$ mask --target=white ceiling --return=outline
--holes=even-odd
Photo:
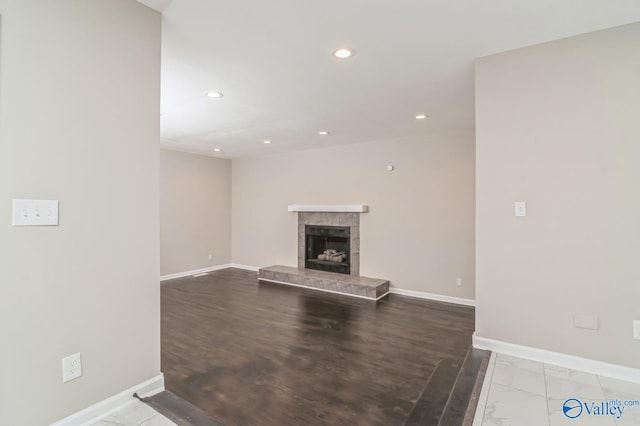
[[[474,127],[473,60],[477,57],[640,20],[640,0],[268,0],[139,0],[163,12],[161,136],[163,147],[227,158],[418,135],[436,134]],[[337,60],[330,53],[338,46],[350,46],[358,52],[351,60]],[[204,95],[209,89],[225,93],[222,99],[210,99]],[[431,117],[419,122],[413,117],[422,111]],[[319,136],[317,132],[326,129],[332,133],[328,136]],[[214,147],[223,148],[221,153],[212,152]],[[262,144],[266,138],[274,142],[270,145]]]

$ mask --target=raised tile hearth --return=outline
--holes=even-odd
[[[258,279],[261,280],[291,285],[363,298],[373,300],[377,300],[389,293],[389,281],[384,279],[371,278],[299,268],[277,265],[259,269]]]

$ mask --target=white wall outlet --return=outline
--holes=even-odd
[[[640,340],[640,320],[634,320],[633,322],[633,326],[634,334],[633,333],[634,339]]]
[[[73,380],[82,376],[82,372],[81,353],[77,353],[62,359],[63,383]]]
[[[210,254],[208,256],[208,260],[212,260],[213,256],[214,255]]]
[[[516,201],[514,204],[515,212],[515,216],[518,217],[526,217],[526,202],[522,201]]]
[[[599,330],[599,319],[597,315],[574,314],[574,327],[579,328],[594,330]]]
[[[456,281],[456,285],[458,286],[462,286],[462,278],[457,278]]]
[[[58,200],[41,200],[13,199],[12,222],[12,226],[58,226]]]

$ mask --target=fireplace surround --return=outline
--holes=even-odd
[[[367,205],[288,205],[288,211],[298,213],[298,252],[297,267],[276,265],[260,268],[258,274],[258,280],[283,284],[378,301],[389,293],[390,281],[386,279],[364,277],[359,275],[360,245],[360,214],[369,212]],[[306,265],[313,259],[335,266],[343,263],[348,265],[348,271],[330,271],[306,268]],[[311,261],[316,265],[320,263]]]
[[[360,245],[360,214],[355,212],[298,212],[298,268],[315,269],[352,275],[359,276]],[[318,228],[330,229],[339,233],[331,235],[334,239],[343,238],[341,245],[332,245],[328,248],[338,251],[344,251],[347,256],[342,263],[348,267],[332,265],[328,262],[308,262],[309,252],[307,230],[318,231]],[[319,254],[317,245],[313,244],[311,256],[317,258]],[[323,247],[323,251],[328,249]],[[324,231],[330,233],[332,231]]]

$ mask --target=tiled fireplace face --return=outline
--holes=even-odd
[[[305,225],[335,226],[350,227],[350,275],[359,276],[360,237],[359,231],[360,226],[360,213],[310,212],[298,212],[298,268],[305,269],[305,243],[306,239],[305,230]]]

